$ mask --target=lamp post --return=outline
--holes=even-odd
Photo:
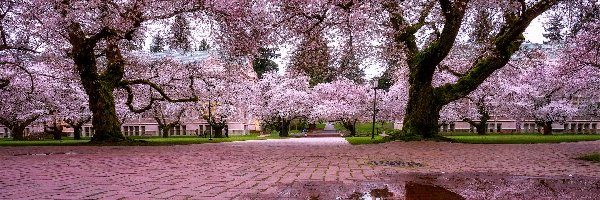
[[[212,134],[213,131],[211,123],[212,118],[211,111],[211,101],[209,97],[208,108],[209,116],[208,116],[209,132],[209,140],[212,140],[212,136],[213,132]]]
[[[374,92],[373,107],[372,130],[372,135],[371,139],[374,139],[375,132],[375,128],[376,112],[377,112],[376,105],[377,91],[378,87],[378,83],[376,78],[373,78],[373,88]]]
[[[208,116],[209,134],[209,140],[212,140],[213,128],[211,123],[212,117],[211,109],[212,111],[211,102],[212,96],[210,95],[211,91],[211,87],[212,88],[215,86],[212,84],[208,84],[209,87],[208,88],[209,97],[208,102],[208,112],[209,116]]]

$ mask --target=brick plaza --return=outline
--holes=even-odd
[[[321,194],[321,199],[329,199],[333,194],[339,197],[365,187],[388,187],[401,198],[403,192],[397,176],[424,173],[445,174],[476,173],[487,174],[499,174],[528,177],[552,177],[557,180],[584,180],[593,184],[577,183],[592,190],[600,185],[600,164],[573,159],[578,155],[600,151],[600,141],[552,144],[510,145],[495,145],[459,144],[435,142],[393,142],[384,144],[351,146],[342,138],[295,138],[289,139],[208,144],[165,146],[134,146],[98,147],[92,146],[38,147],[0,147],[0,199],[299,199],[305,199],[307,195],[317,195],[323,187],[328,194]],[[422,163],[423,167],[374,166],[369,161],[408,161]],[[457,193],[469,194],[466,190]],[[571,196],[577,193],[567,193]]]

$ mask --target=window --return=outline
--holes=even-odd
[[[490,123],[488,126],[489,132],[494,132],[494,124]]]
[[[497,132],[501,132],[502,128],[502,123],[498,123],[496,124]]]
[[[134,127],[135,131],[134,129],[135,133],[135,136],[139,136],[139,126],[136,126]]]
[[[455,131],[455,125],[456,124],[452,123],[450,125],[450,131],[453,132]]]
[[[181,126],[182,130],[182,135],[186,135],[186,126],[184,125]]]
[[[145,126],[141,126],[141,134],[144,135],[146,134],[145,130]]]
[[[591,125],[592,133],[597,133],[597,124],[596,123],[592,123]]]

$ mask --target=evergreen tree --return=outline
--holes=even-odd
[[[485,9],[486,8],[482,8],[478,10],[475,20],[475,24],[474,28],[471,33],[471,37],[470,35],[471,40],[477,44],[482,44],[488,42],[490,34],[493,28],[491,19],[490,12]]]
[[[319,32],[305,35],[303,40],[296,51],[292,54],[291,64],[288,69],[293,72],[306,74],[310,78],[309,82],[311,86],[317,85],[319,83],[331,82],[334,78],[335,69],[332,69],[329,65],[330,58],[326,40],[323,37],[322,33]]]
[[[145,37],[141,34],[138,32],[136,32],[133,36],[131,40],[129,40],[126,42],[126,46],[129,50],[136,51],[142,50],[144,45],[144,41]]]
[[[160,52],[164,51],[165,42],[163,37],[158,33],[153,37],[152,43],[150,47],[150,52]]]
[[[202,39],[198,48],[196,49],[199,51],[206,51],[210,49],[210,46],[205,39]]]
[[[187,51],[191,51],[191,44],[190,40],[191,36],[191,31],[189,26],[189,22],[186,19],[186,18],[181,15],[177,15],[175,18],[174,22],[171,27],[171,36],[169,45],[171,49]]]
[[[565,26],[562,24],[563,18],[560,14],[553,14],[549,19],[545,27],[544,28],[546,32],[546,33],[542,35],[547,39],[549,40],[544,42],[545,43],[554,43],[561,42],[563,39],[561,32],[562,30]]]
[[[360,62],[356,57],[356,53],[353,46],[353,40],[351,35],[350,38],[346,44],[344,48],[343,55],[340,60],[340,64],[337,70],[337,76],[344,77],[358,84],[364,83],[364,76],[365,76],[364,72],[360,67]]]
[[[583,9],[579,11],[578,15],[575,20],[574,24],[571,29],[571,36],[575,36],[579,31],[586,28],[585,24],[589,24],[595,20],[599,20],[600,18],[600,4],[591,4],[587,9]]]
[[[253,62],[253,68],[256,73],[258,78],[261,79],[263,74],[270,71],[277,71],[278,69],[278,65],[271,59],[279,57],[280,55],[275,53],[275,49],[265,48],[266,47],[262,47],[260,48],[259,49],[259,55],[255,56]]]
[[[394,68],[390,66],[389,66],[377,80],[378,81],[377,88],[379,89],[383,89],[387,91],[395,83],[393,77],[394,72]]]

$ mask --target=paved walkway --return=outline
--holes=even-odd
[[[136,199],[293,199],[306,199],[303,192],[293,188],[314,188],[320,184],[333,190],[344,193],[340,188],[351,189],[352,185],[370,187],[390,186],[394,192],[402,193],[393,176],[420,173],[486,173],[534,176],[568,177],[596,181],[600,176],[600,164],[571,159],[581,154],[600,151],[600,141],[556,144],[508,145],[484,145],[423,142],[394,142],[386,144],[351,146],[342,138],[295,138],[290,139],[191,145],[148,147],[0,147],[0,199],[117,199],[121,198]],[[423,167],[372,166],[369,161],[410,161],[422,163]],[[584,187],[600,187],[600,183],[595,181],[596,186],[588,184]],[[459,191],[462,196],[470,191]],[[332,185],[339,185],[338,189],[332,189]],[[26,155],[22,154],[45,154],[41,155]],[[320,199],[328,199],[327,195]]]

